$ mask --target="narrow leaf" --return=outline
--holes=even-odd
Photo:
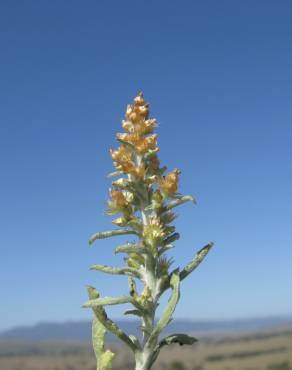
[[[176,207],[189,201],[190,201],[196,204],[196,201],[194,197],[189,195],[185,195],[187,196],[181,196],[177,199],[170,202],[165,208],[166,210],[170,210]]]
[[[122,176],[124,173],[121,171],[115,171],[110,173],[107,175],[107,179],[108,178],[119,176]]]
[[[99,320],[95,318],[93,319],[92,328],[92,338],[94,351],[97,359],[99,358],[104,350],[104,341],[106,332],[106,328],[98,321]]]
[[[115,254],[120,253],[134,253],[143,254],[147,253],[148,254],[150,253],[148,249],[145,248],[140,246],[137,244],[128,243],[117,247],[114,252]]]
[[[99,306],[100,307],[95,307],[94,306],[93,311],[97,319],[103,324],[105,328],[116,336],[120,339],[134,352],[137,350],[137,346],[133,342],[126,333],[121,330],[116,323],[115,323],[110,319],[108,317],[103,307]],[[95,288],[88,286],[87,289],[88,291],[89,299],[94,299],[99,297],[99,294]]]
[[[93,347],[95,354],[97,362],[97,370],[110,370],[112,361],[115,355],[114,353],[109,350],[105,350],[104,346],[105,340],[106,329],[102,324],[97,318],[93,318],[92,331],[92,339]]]
[[[142,315],[144,314],[140,311],[136,309],[131,309],[133,310],[128,310],[124,312],[124,315],[134,315],[140,317],[144,316]]]
[[[115,354],[109,350],[106,350],[101,356],[99,360],[98,366],[98,370],[111,370],[112,368],[112,361],[115,356]]]
[[[129,267],[120,268],[103,265],[95,264],[97,265],[92,265],[90,268],[90,270],[94,270],[115,275],[128,275],[138,277],[140,277],[140,274],[136,269]]]
[[[191,345],[197,341],[197,339],[189,336],[185,334],[173,334],[161,340],[154,350],[152,359],[151,364],[153,364],[156,360],[162,347],[170,344],[177,343],[181,345]]]
[[[200,250],[197,253],[194,259],[187,265],[185,267],[180,273],[180,280],[182,280],[188,276],[195,268],[199,266],[199,265],[203,260],[206,256],[212,247],[213,247],[214,243],[210,242]]]
[[[179,271],[175,270],[172,274],[170,281],[170,285],[172,289],[172,293],[170,298],[167,304],[167,306],[158,322],[157,323],[155,328],[152,332],[148,340],[150,344],[157,339],[162,330],[168,325],[170,321],[179,299],[180,295],[180,288],[179,290],[180,282]]]
[[[136,235],[136,232],[132,230],[124,229],[126,230],[120,229],[116,230],[102,232],[99,232],[91,236],[90,240],[89,238],[89,243],[90,245],[95,241],[98,239],[102,239],[107,238],[114,236],[125,235],[132,234]]]
[[[159,342],[158,347],[161,348],[166,345],[172,344],[173,343],[177,343],[180,345],[191,345],[196,342],[197,342],[197,339],[193,337],[189,336],[185,334],[173,334],[168,336]]]
[[[180,238],[180,234],[176,232],[176,233],[173,234],[169,236],[165,239],[164,239],[162,243],[163,243],[163,246],[170,244],[175,241],[179,239]]]
[[[133,298],[129,296],[120,296],[118,297],[106,297],[94,299],[92,299],[83,304],[82,308],[92,308],[106,305],[110,305],[123,304],[132,302]]]

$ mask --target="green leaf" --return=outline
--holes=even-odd
[[[143,315],[143,314],[140,310],[136,309],[131,309],[133,310],[128,310],[124,312],[124,315],[134,315],[140,317],[144,316]]]
[[[168,244],[163,247],[159,248],[159,252],[158,255],[159,257],[163,255],[163,253],[167,252],[168,251],[174,247],[173,245],[169,244]]]
[[[138,277],[140,277],[140,273],[136,269],[129,267],[120,268],[103,265],[95,264],[97,265],[92,265],[90,268],[90,270],[94,270],[115,275],[128,275]]]
[[[167,211],[163,212],[160,216],[160,219],[163,224],[168,224],[174,221],[177,217],[177,215],[171,211]]]
[[[92,338],[94,351],[97,358],[101,358],[100,357],[104,350],[104,341],[106,332],[106,328],[95,318],[93,319],[92,328]]]
[[[116,171],[109,173],[107,176],[107,178],[115,177],[116,176],[121,176],[125,174],[121,171]]]
[[[142,221],[137,218],[134,218],[127,222],[127,226],[130,227],[138,234],[142,233],[143,228],[143,224]]]
[[[180,345],[191,345],[199,340],[196,339],[196,338],[189,336],[185,334],[172,334],[163,339],[159,342],[158,347],[161,348],[166,345],[177,343]]]
[[[179,239],[180,238],[180,234],[176,232],[175,233],[169,236],[165,239],[164,239],[162,243],[163,243],[163,246],[170,244],[175,241]]]
[[[114,236],[125,235],[132,234],[136,235],[136,232],[132,230],[124,229],[120,229],[116,230],[102,232],[99,232],[91,236],[90,240],[89,238],[89,243],[90,245],[95,241],[98,239],[102,239],[107,238]]]
[[[128,243],[117,247],[114,252],[115,254],[120,253],[129,253],[148,254],[150,253],[149,250],[136,244],[130,243]]]
[[[88,295],[90,299],[96,299],[100,297],[100,295],[98,291],[96,290],[97,289],[89,285],[86,286],[88,294]]]
[[[196,204],[196,201],[194,197],[189,195],[185,195],[187,196],[181,196],[177,199],[172,201],[167,205],[165,206],[166,210],[170,210],[176,207],[189,201],[190,201]]]
[[[148,340],[149,344],[150,344],[156,341],[159,335],[164,328],[168,325],[171,320],[172,316],[174,312],[180,296],[180,282],[179,271],[175,270],[172,274],[170,281],[170,285],[172,289],[172,293],[170,298],[164,311],[161,317],[157,323]]]
[[[93,347],[97,361],[97,370],[110,370],[112,361],[115,355],[114,353],[109,350],[105,350],[104,345],[105,341],[106,329],[102,324],[97,318],[93,318],[92,331],[92,339]]]
[[[116,336],[121,340],[134,352],[138,349],[135,343],[130,339],[128,335],[119,328],[117,324],[115,324],[112,320],[108,318],[106,312],[102,306],[97,306],[99,307],[94,307],[92,308],[96,318],[98,319],[105,328]],[[87,289],[89,297],[90,300],[95,299],[99,297],[99,294],[96,289],[88,285]]]
[[[123,295],[125,296],[113,297],[106,297],[94,299],[91,299],[82,305],[83,308],[92,308],[106,305],[110,305],[123,304],[132,302],[133,298],[129,296],[127,296]]]
[[[168,345],[175,343],[177,343],[180,345],[191,345],[197,341],[197,339],[193,337],[189,336],[185,334],[172,334],[161,340],[158,344],[153,351],[153,355],[152,357],[151,364],[153,364],[156,360],[162,347]]]
[[[115,354],[109,350],[106,350],[101,356],[99,360],[98,366],[98,370],[111,370],[112,368],[112,361],[115,356]]]
[[[187,265],[185,267],[180,273],[180,280],[182,280],[188,276],[194,269],[198,267],[200,263],[201,263],[208,253],[212,247],[213,247],[214,243],[210,242],[200,250],[197,253],[194,259]]]

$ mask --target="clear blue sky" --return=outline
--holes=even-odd
[[[105,175],[113,169],[108,150],[116,145],[114,135],[119,129],[126,105],[139,90],[143,90],[159,123],[161,159],[169,168],[178,167],[182,170],[181,192],[195,194],[198,200],[198,206],[186,205],[180,208],[177,226],[182,236],[173,253],[178,264],[184,265],[202,245],[212,239],[217,245],[202,266],[182,286],[182,296],[176,316],[198,319],[262,316],[292,313],[292,196],[292,67],[292,1],[90,1],[3,1],[0,6],[0,82],[0,152],[1,169],[0,262],[0,329],[47,320],[90,319],[91,313],[79,307],[86,299],[85,284],[94,284],[104,294],[111,295],[123,293],[127,287],[124,279],[87,271],[91,263],[121,264],[121,258],[113,256],[112,249],[124,239],[97,242],[92,248],[87,245],[88,237],[94,232],[111,228],[110,219],[103,214],[110,182]],[[119,317],[119,310],[114,310],[111,315]]]

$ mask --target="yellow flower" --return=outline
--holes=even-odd
[[[116,150],[110,150],[111,155],[112,159],[116,162],[116,168],[126,173],[129,173],[134,170],[135,166],[132,160],[132,154],[130,150],[124,145],[122,145]]]
[[[165,236],[165,231],[164,233],[163,225],[161,225],[159,218],[155,217],[153,217],[148,224],[144,226],[143,232],[143,236],[145,239],[146,244],[151,245],[149,246],[154,247],[156,246],[162,241]]]
[[[157,123],[155,119],[149,119],[144,121],[144,134],[146,134],[150,133],[156,128],[157,124]]]
[[[129,121],[122,121],[122,126],[125,130],[129,132],[138,134],[140,136],[146,135],[152,133],[156,126],[156,120],[154,119],[150,119],[146,120],[142,120],[139,122],[135,124]]]
[[[144,264],[144,258],[140,255],[136,253],[130,253],[129,256],[128,260],[127,258],[127,263],[129,267],[138,268],[142,265]]]
[[[108,206],[109,208],[108,213],[114,214],[123,211],[127,209],[128,204],[127,200],[124,195],[123,192],[120,191],[115,189],[111,189],[110,192],[110,197],[111,197],[108,202]]]
[[[114,150],[111,149],[110,151],[112,159],[117,162],[124,162],[131,161],[132,159],[132,155],[128,148],[124,145],[121,145],[118,149]]]
[[[163,198],[159,190],[159,189],[154,192],[153,192],[151,200],[152,206],[154,209],[158,209],[162,208],[163,204]]]
[[[125,130],[129,132],[133,129],[133,125],[130,121],[124,120],[122,122],[122,126]]]
[[[137,167],[136,166],[132,173],[139,178],[144,178],[145,174],[145,167],[143,164]]]
[[[151,301],[152,299],[151,291],[149,287],[147,286],[145,286],[141,294],[141,297],[142,301]]]
[[[138,105],[144,105],[145,103],[144,97],[142,92],[140,92],[134,99],[134,103]]]
[[[154,150],[156,149],[157,141],[157,135],[155,134],[145,137],[144,137],[139,134],[135,132],[134,132],[130,134],[123,133],[123,134],[119,133],[117,134],[117,138],[122,141],[131,144],[138,152],[142,154],[148,151],[149,150]]]
[[[145,103],[144,98],[142,93],[141,93],[134,99],[134,103],[132,105],[128,105],[127,107],[126,114],[126,119],[130,121],[135,124],[139,123],[140,121],[145,120],[148,116],[149,112],[149,108],[147,103]]]
[[[141,294],[142,295],[140,295],[136,297],[136,301],[140,304],[145,307],[146,305],[146,307],[150,304],[151,304],[153,300],[152,301],[152,296],[150,288],[147,286],[145,286]]]
[[[162,179],[158,181],[158,185],[162,192],[163,192],[167,195],[171,195],[177,192],[178,187],[178,183],[180,171],[177,169],[175,169]]]

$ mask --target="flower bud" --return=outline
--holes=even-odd
[[[122,126],[126,131],[130,132],[133,126],[131,122],[126,120],[123,120],[122,122]]]
[[[146,103],[145,102],[143,94],[140,92],[134,99],[134,103],[138,105],[142,105]]]
[[[149,112],[149,110],[147,106],[145,105],[141,106],[140,105],[138,112],[139,110],[139,114],[143,117],[147,117]]]
[[[126,225],[128,221],[128,220],[123,217],[122,217],[112,220],[112,223],[118,226],[126,226]]]
[[[157,247],[158,244],[162,241],[165,236],[165,233],[163,229],[163,225],[161,225],[159,220],[157,217],[153,217],[147,225],[144,225],[143,234],[143,236],[145,239],[146,244],[153,248]]]
[[[158,184],[161,191],[167,196],[172,195],[177,192],[178,186],[178,181],[180,172],[178,169],[174,169],[173,171],[166,176],[161,180],[158,181]]]

